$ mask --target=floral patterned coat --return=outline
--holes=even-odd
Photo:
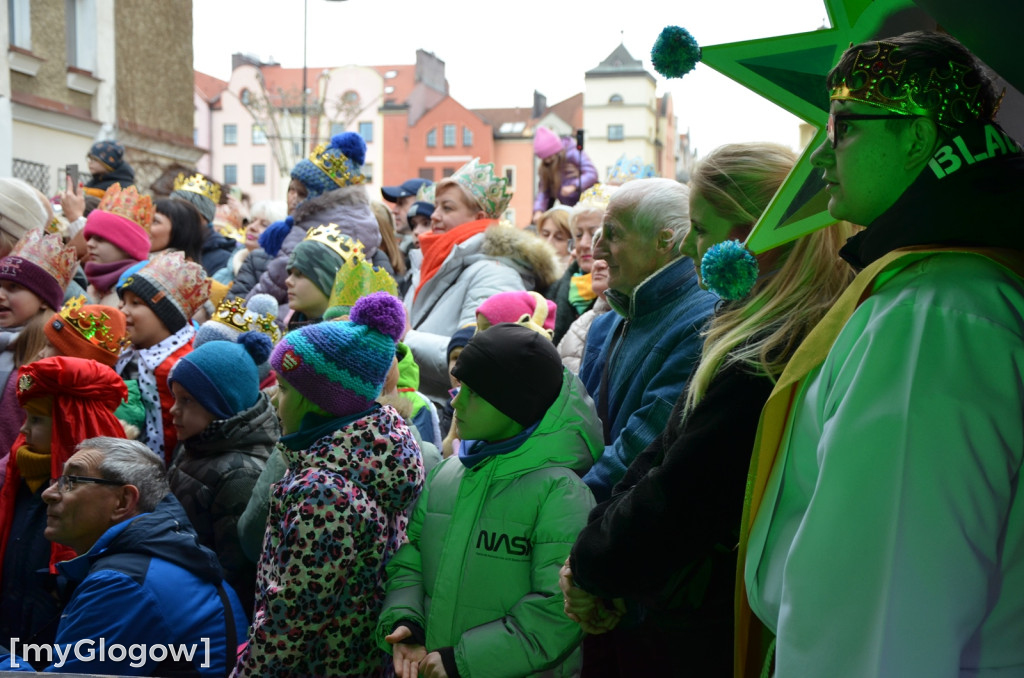
[[[406,539],[407,515],[422,489],[424,477],[420,452],[406,424],[391,406],[377,406],[302,450],[281,449],[288,468],[283,478],[272,486],[266,534],[258,568],[255,610],[247,647],[240,654],[235,675],[272,676],[383,676],[391,658],[374,644],[374,631],[383,601],[383,577],[386,563]]]

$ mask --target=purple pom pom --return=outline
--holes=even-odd
[[[333,136],[331,140],[331,146],[339,150],[357,166],[362,166],[365,160],[366,146],[364,139],[358,134],[353,132],[345,132]]]
[[[250,331],[241,334],[238,338],[237,343],[241,345],[252,358],[255,364],[259,365],[267,361],[273,349],[273,343],[268,336],[260,332]]]
[[[379,291],[357,300],[350,314],[351,322],[368,326],[390,337],[397,342],[404,333],[406,325],[406,316],[404,307],[401,301],[386,292]]]

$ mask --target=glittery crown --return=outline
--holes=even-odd
[[[503,214],[513,194],[507,190],[508,180],[504,177],[499,177],[494,174],[494,163],[481,164],[478,157],[473,159],[456,171],[450,178],[455,181],[472,195],[490,218],[498,218]]]
[[[62,289],[66,289],[73,276],[77,259],[75,248],[71,245],[65,245],[60,235],[56,234],[46,234],[40,229],[34,229],[27,232],[13,247],[8,256],[15,257],[20,257],[42,268],[57,281]]]
[[[617,186],[599,183],[595,183],[582,194],[574,210],[589,209],[606,210],[612,196],[617,188]]]
[[[327,223],[308,230],[305,240],[310,240],[322,243],[338,254],[342,259],[346,261],[354,257],[365,259],[363,244],[359,241],[342,232],[339,226],[333,223]]]
[[[334,147],[325,142],[318,145],[310,155],[309,160],[320,170],[330,177],[332,181],[340,187],[365,183],[365,179],[358,166],[350,159]]]
[[[901,114],[933,117],[943,128],[952,129],[970,120],[977,120],[985,113],[979,100],[981,84],[969,87],[964,80],[971,68],[951,61],[947,70],[932,69],[926,79],[919,73],[904,74],[906,59],[899,60],[898,46],[891,43],[877,42],[875,51],[871,53],[864,49],[859,50],[850,73],[830,93],[830,100],[858,101]]]
[[[215,205],[219,204],[221,197],[221,190],[219,186],[209,181],[204,177],[198,173],[186,178],[185,173],[180,173],[175,180],[173,186],[173,190],[178,191],[178,190],[190,192],[205,196],[212,201]]]
[[[154,207],[149,196],[140,195],[133,185],[123,189],[116,182],[107,189],[97,209],[123,217],[137,224],[149,233],[154,213]]]
[[[148,264],[134,274],[136,276],[149,279],[172,301],[185,318],[191,318],[209,297],[211,283],[201,265],[186,260],[183,253],[179,251],[168,251],[151,258]],[[124,288],[129,288],[130,279],[125,281]]]
[[[251,331],[257,331],[268,335],[275,344],[281,337],[281,331],[274,321],[274,317],[269,314],[258,314],[248,309],[245,300],[239,296],[234,298],[222,300],[212,316],[211,320],[222,323],[234,329],[240,333]]]
[[[126,333],[118,335],[112,326],[110,316],[104,312],[98,313],[81,310],[88,300],[83,296],[79,295],[68,300],[60,310],[59,315],[65,321],[66,325],[77,331],[82,337],[95,346],[115,356],[119,356],[123,349],[127,348],[131,343]]]
[[[397,297],[398,293],[396,282],[384,269],[374,266],[363,259],[353,257],[345,261],[336,274],[328,304],[330,308],[338,306],[350,309],[358,299],[379,291],[383,291]]]
[[[657,176],[653,165],[649,164],[644,164],[642,159],[638,156],[630,159],[624,153],[616,162],[609,173],[606,183],[613,185],[621,185],[631,180],[656,177]]]
[[[417,202],[427,202],[433,204],[435,200],[436,184],[431,183],[429,184],[424,184],[418,189],[415,200]]]

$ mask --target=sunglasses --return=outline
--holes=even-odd
[[[840,139],[840,135],[837,129],[837,121],[843,121],[883,120],[894,119],[902,119],[916,117],[924,117],[918,115],[889,113],[891,114],[859,114],[837,113],[830,113],[828,119],[826,128],[827,136],[832,148],[835,149]]]

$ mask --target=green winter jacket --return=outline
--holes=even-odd
[[[456,457],[447,458],[431,474],[409,522],[408,539],[387,566],[386,600],[377,629],[379,646],[392,650],[383,638],[405,619],[425,629],[427,651],[453,646],[456,664],[462,678],[570,674],[579,670],[581,632],[578,625],[565,616],[557,576],[595,501],[581,478],[604,449],[602,430],[592,402],[578,378],[565,370],[561,392],[530,437],[517,450],[487,458],[470,470]]]

